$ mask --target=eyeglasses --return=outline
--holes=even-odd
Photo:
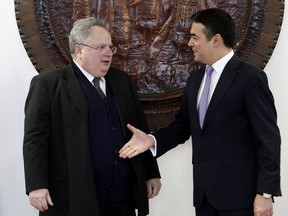
[[[80,45],[84,46],[97,50],[103,54],[107,52],[109,50],[113,53],[111,54],[115,54],[117,51],[117,47],[110,47],[106,45],[101,45],[97,47],[95,47],[85,44],[77,44]]]

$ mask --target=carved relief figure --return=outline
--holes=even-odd
[[[113,42],[119,50],[116,54],[113,61],[113,65],[128,72],[137,87],[137,91],[140,95],[163,94],[183,88],[192,71],[202,66],[193,61],[193,56],[187,45],[189,28],[191,24],[189,16],[198,10],[215,7],[227,8],[232,15],[237,17],[236,25],[242,27],[238,37],[237,43],[238,47],[242,44],[247,32],[247,20],[252,14],[242,13],[253,4],[248,0],[240,2],[243,7],[239,6],[240,0],[229,1],[197,0],[112,0],[105,1],[73,0],[73,13],[72,20],[89,16],[95,16],[105,19],[109,22],[111,30]]]
[[[68,63],[70,59],[67,36],[75,20],[90,16],[104,18],[109,24],[114,46],[117,46],[118,50],[113,59],[112,65],[127,71],[135,85],[146,114],[170,113],[178,110],[180,99],[188,78],[193,71],[203,66],[193,61],[194,57],[187,45],[189,34],[190,20],[189,16],[198,10],[215,7],[224,9],[231,14],[236,24],[236,36],[235,52],[243,59],[262,67],[265,63],[264,59],[271,54],[277,38],[281,24],[278,11],[282,12],[283,6],[280,1],[273,2],[262,0],[258,1],[248,0],[127,0],[55,0],[48,1],[38,0],[28,0],[24,3],[20,0],[15,0],[15,10],[22,6],[25,10],[24,14],[16,13],[22,40],[33,63],[39,72],[62,67]],[[27,19],[27,8],[29,4],[34,17]],[[265,19],[265,15],[269,17],[269,22]],[[276,15],[279,21],[275,23]],[[24,21],[30,22],[25,26]],[[27,31],[35,31],[27,34]]]

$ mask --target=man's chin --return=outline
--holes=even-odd
[[[199,58],[196,56],[194,56],[194,60],[195,62],[199,62]]]
[[[108,71],[111,65],[111,64],[107,65],[101,67],[101,72],[106,74]]]

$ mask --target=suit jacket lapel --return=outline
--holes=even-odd
[[[85,120],[88,124],[88,115],[89,117],[88,111],[88,107],[87,100],[80,83],[78,79],[73,70],[73,69],[72,65],[70,65],[64,69],[66,71],[65,72],[63,76],[63,87],[64,87],[74,103],[79,110]]]
[[[223,97],[229,89],[229,88],[232,84],[238,73],[236,69],[239,65],[239,61],[238,57],[234,55],[226,65],[223,71],[215,89],[208,107],[205,118],[203,126],[204,129],[206,123],[208,122]]]

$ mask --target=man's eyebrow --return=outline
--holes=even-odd
[[[190,33],[189,31],[189,35],[192,36],[198,36],[194,33]]]

